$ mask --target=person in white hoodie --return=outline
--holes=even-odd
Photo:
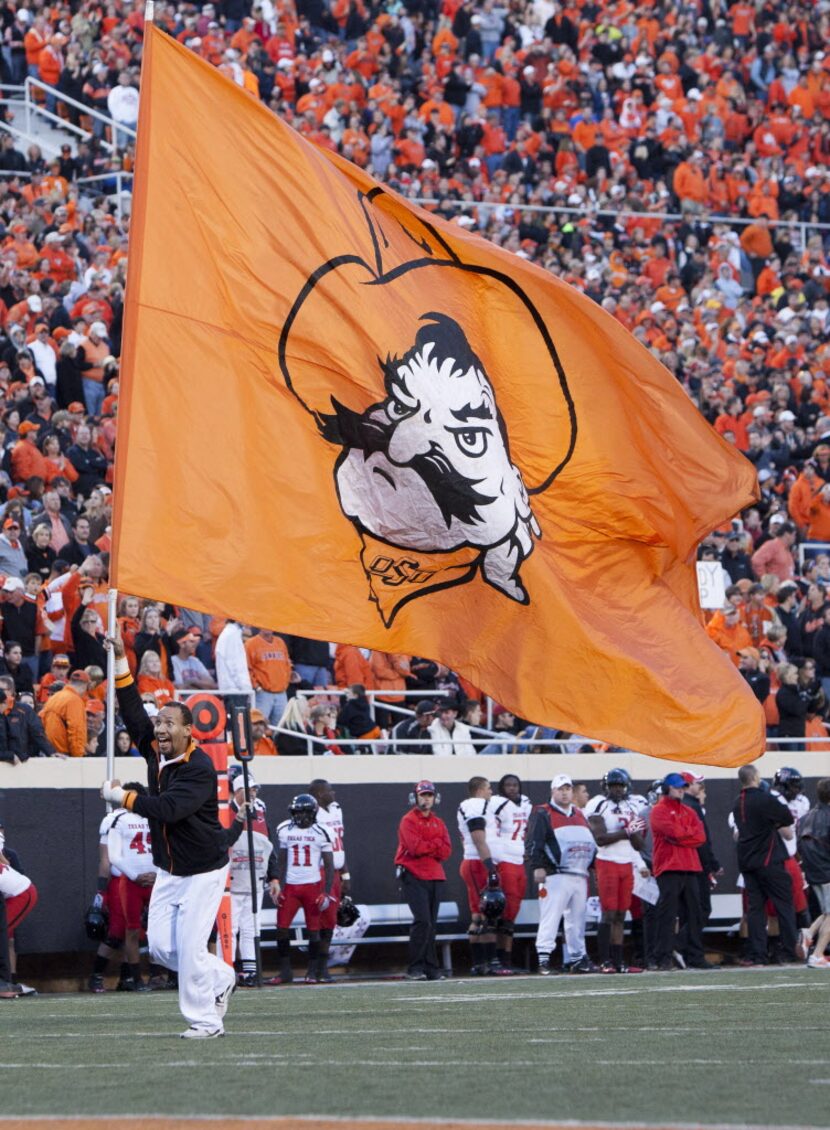
[[[254,696],[244,644],[242,625],[235,621],[229,620],[217,638],[215,653],[215,660],[218,689],[223,696],[245,696],[252,707],[254,702]]]

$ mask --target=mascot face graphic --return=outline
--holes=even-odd
[[[558,359],[543,323],[514,282],[496,272],[464,265],[433,228],[404,211],[388,217],[371,206],[390,200],[382,190],[358,198],[369,230],[374,262],[350,254],[330,260],[315,271],[295,302],[280,339],[280,363],[287,385],[315,418],[321,437],[338,451],[332,476],[342,511],[360,533],[363,544],[361,559],[372,599],[387,627],[407,601],[450,586],[469,582],[477,574],[507,598],[526,604],[530,599],[520,572],[542,533],[530,497],[548,488],[572,454],[576,431],[573,407]],[[491,318],[493,304],[507,324],[518,322],[533,340],[532,350],[549,369],[552,407],[542,411],[521,444],[527,448],[530,483],[511,451],[513,436],[495,393],[500,381],[521,382],[523,373],[510,364],[510,345]],[[462,296],[441,312],[423,305],[442,292]],[[371,294],[365,317],[354,306]],[[406,257],[414,241],[422,255]],[[551,449],[561,457],[550,467]]]

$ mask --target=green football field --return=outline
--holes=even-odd
[[[398,982],[281,988],[237,992],[231,1002],[224,1039],[197,1043],[176,1039],[183,1026],[173,994],[51,995],[0,1003],[0,1114],[5,1118],[46,1116],[327,1116],[398,1119],[615,1122],[664,1125],[668,1123],[828,1127],[830,1123],[830,976],[821,970],[789,969],[498,980],[414,984]]]

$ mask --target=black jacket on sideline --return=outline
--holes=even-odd
[[[182,760],[163,766],[154,735],[154,726],[146,712],[132,677],[127,675],[117,681],[116,688],[120,713],[134,744],[148,764],[148,796],[127,793],[124,806],[149,820],[153,860],[157,867],[178,876],[206,873],[226,866],[229,861],[227,835],[218,818],[217,773],[209,755],[193,742]]]
[[[794,819],[787,806],[781,801],[759,787],[742,789],[732,811],[739,835],[737,846],[738,864],[741,871],[751,871],[760,869],[775,863],[783,863],[788,857],[787,848],[778,832],[779,828],[794,825]]]
[[[683,799],[683,803],[690,807],[698,816],[703,826],[706,836],[706,843],[697,849],[703,872],[707,875],[716,874],[720,869],[720,864],[714,853],[711,837],[704,808],[696,798],[687,794]]]

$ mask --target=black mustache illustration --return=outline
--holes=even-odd
[[[478,508],[495,502],[495,497],[485,495],[475,489],[480,480],[468,480],[454,468],[444,452],[432,441],[429,452],[416,454],[407,465],[420,476],[432,495],[449,529],[454,517],[466,524],[484,521]],[[361,414],[332,399],[333,414],[324,416],[319,420],[322,435],[327,440],[347,448],[362,450],[366,457],[379,452],[388,457],[389,444],[397,423],[388,419],[381,404],[375,405]]]

